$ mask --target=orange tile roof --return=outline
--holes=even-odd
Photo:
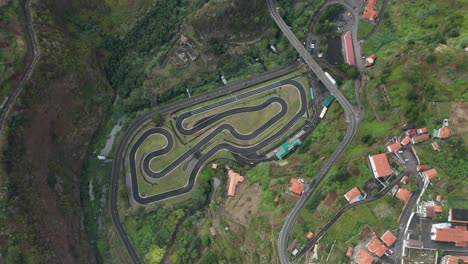
[[[304,192],[305,184],[300,181],[296,178],[292,178],[290,182],[290,191],[295,194],[300,195]]]
[[[408,202],[410,198],[412,193],[411,192],[411,191],[406,189],[400,188],[397,192],[396,197],[401,200],[405,202],[405,204]]]
[[[460,258],[456,256],[448,255],[443,257],[443,261],[440,263],[449,264],[458,264],[458,261]]]
[[[354,188],[347,192],[344,196],[349,203],[351,203],[355,202],[359,200],[359,196],[363,195],[361,193],[361,192],[358,187],[354,187]]]
[[[381,240],[388,246],[392,246],[395,242],[397,239],[397,237],[389,230],[388,230],[381,236]]]
[[[278,196],[276,196],[274,200],[275,203],[279,203],[280,201],[280,197]]]
[[[370,55],[370,56],[366,58],[366,62],[365,66],[368,67],[372,66],[373,64],[374,66],[375,61],[377,58],[378,57],[374,54]]]
[[[379,13],[376,9],[376,4],[377,0],[369,0],[367,3],[365,10],[363,14],[363,18],[368,19],[366,20],[374,21],[376,17],[377,17]]]
[[[369,251],[379,257],[382,257],[388,249],[374,234],[372,239],[366,246]]]
[[[422,135],[414,136],[412,139],[412,143],[415,144],[420,143],[429,139],[430,138],[429,134],[420,134]]]
[[[400,142],[397,142],[387,145],[387,148],[388,152],[395,152],[401,149],[402,147],[401,143]]]
[[[456,246],[461,247],[467,247],[468,241],[468,234],[467,227],[465,226],[457,226],[454,228],[436,228],[435,231],[435,236],[433,240],[437,241],[446,242],[454,242]]]
[[[433,167],[432,169],[424,171],[423,174],[424,175],[428,178],[429,182],[430,181],[438,177],[438,173]]]
[[[410,136],[406,136],[401,142],[402,145],[406,145],[410,143],[411,141],[411,137]]]
[[[352,257],[354,251],[353,247],[349,247],[347,250],[346,256],[351,257]]]
[[[359,252],[358,252],[356,256],[355,261],[358,264],[372,264],[373,262],[373,257],[368,251],[363,248],[361,248]]]
[[[314,236],[314,233],[310,232],[308,232],[307,237],[310,241]]]
[[[418,133],[423,133],[421,134],[425,133],[428,133],[428,128],[421,128],[416,130],[418,130]]]
[[[387,158],[386,153],[382,153],[377,155],[369,156],[369,158],[370,164],[375,177],[384,177],[392,175],[392,171]]]
[[[446,127],[442,127],[439,131],[439,137],[442,138],[447,138],[449,137],[451,133],[449,132],[451,132],[449,127],[445,126]]]
[[[401,181],[403,184],[407,184],[409,179],[409,176],[404,176]]]
[[[440,151],[440,146],[437,141],[433,141],[431,144],[434,150],[439,151]]]
[[[417,171],[423,171],[429,169],[429,166],[427,165],[417,165]]]
[[[439,213],[443,212],[443,207],[439,205],[435,205],[434,208],[434,212]]]
[[[229,183],[228,196],[235,196],[236,188],[236,187],[239,182],[243,182],[244,178],[244,177],[230,169],[228,172],[228,175],[230,179]]]

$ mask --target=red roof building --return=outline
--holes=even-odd
[[[397,198],[403,201],[404,201],[405,205],[408,202],[411,196],[411,191],[406,189],[401,188],[397,191],[396,198]]]
[[[431,240],[443,242],[450,242],[455,243],[455,246],[460,247],[467,247],[468,245],[468,234],[467,227],[465,226],[457,226],[454,228],[433,228],[431,231]]]
[[[290,182],[290,192],[297,195],[302,195],[304,191],[305,187],[305,185],[302,180],[296,178],[292,178]]]
[[[440,263],[441,264],[458,264],[458,262],[460,259],[459,257],[451,255],[447,255],[443,257]]]
[[[428,170],[429,168],[429,166],[427,165],[417,165],[417,169],[418,173],[420,171]]]
[[[350,31],[347,31],[343,36],[343,43],[345,48],[346,62],[350,65],[356,65],[354,50],[353,46],[352,35]]]
[[[312,240],[314,236],[314,233],[310,232],[308,232],[307,237],[309,240]]]
[[[375,59],[376,61],[377,57],[375,54],[374,54],[370,55],[370,56],[366,58],[366,61],[365,66],[368,67],[369,67],[375,64]]]
[[[379,13],[376,9],[376,6],[377,0],[368,0],[366,7],[363,14],[363,18],[368,20],[372,22],[374,22],[377,17],[378,17]]]
[[[430,181],[438,177],[438,172],[433,168],[428,170],[427,170],[422,173],[427,179],[429,181]]]
[[[420,134],[427,134],[428,132],[428,128],[419,128],[421,129],[417,129],[417,133]]]
[[[358,264],[372,264],[374,259],[372,255],[366,250],[363,248],[361,248],[359,252],[357,254],[354,261]]]
[[[443,206],[439,205],[435,205],[434,208],[434,212],[437,213],[442,213],[443,211]]]
[[[388,249],[376,236],[374,233],[372,239],[366,246],[369,251],[379,257],[382,257]]]
[[[384,177],[390,176],[392,173],[392,171],[388,161],[388,159],[385,153],[380,153],[382,154],[372,155],[374,156],[369,156],[369,161],[375,178]]]
[[[353,256],[354,251],[353,247],[349,247],[347,250],[346,256],[350,258]]]
[[[396,142],[391,144],[390,144],[386,147],[388,152],[395,152],[401,149],[402,147],[401,143],[400,142]]]
[[[353,203],[360,200],[363,200],[362,194],[358,187],[354,187],[354,188],[347,192],[344,196],[349,203]]]
[[[415,136],[411,139],[411,141],[413,144],[417,144],[427,140],[431,137],[430,136],[429,134],[423,134]]]
[[[241,174],[235,172],[231,169],[230,168],[228,172],[229,180],[229,185],[228,192],[228,196],[235,196],[236,191],[236,187],[239,182],[243,182],[244,178],[244,177],[240,175]]]
[[[410,136],[406,136],[401,142],[402,145],[406,145],[410,143],[411,141],[411,137]]]
[[[401,181],[403,184],[408,184],[409,178],[409,176],[404,176]]]
[[[280,197],[278,196],[276,196],[274,200],[275,203],[279,203],[280,201]]]
[[[397,238],[390,230],[388,230],[381,236],[381,240],[389,247],[393,245],[396,242]]]

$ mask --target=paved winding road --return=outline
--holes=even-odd
[[[228,98],[179,115],[176,121],[176,129],[181,133],[185,135],[192,135],[221,120],[232,115],[244,112],[258,111],[263,109],[274,103],[280,104],[281,108],[279,112],[254,131],[249,134],[241,134],[231,125],[225,123],[218,125],[215,129],[205,136],[184,153],[178,157],[166,167],[157,173],[150,168],[151,161],[156,158],[170,152],[174,144],[174,140],[172,134],[164,128],[152,128],[146,131],[140,136],[132,147],[129,155],[132,196],[135,201],[140,204],[146,204],[174,197],[191,191],[195,183],[196,178],[206,162],[215,154],[221,150],[226,150],[232,153],[235,153],[248,162],[258,163],[269,159],[264,155],[257,155],[257,151],[267,146],[288,132],[307,112],[307,97],[305,88],[298,82],[294,80],[281,81],[237,95]],[[155,134],[159,134],[165,137],[168,143],[163,149],[156,150],[146,155],[143,159],[143,169],[146,175],[151,178],[161,178],[165,177],[172,171],[193,156],[198,153],[218,135],[224,131],[228,131],[234,137],[240,140],[250,140],[257,137],[285,116],[288,112],[288,106],[286,101],[280,97],[274,96],[267,99],[262,103],[256,106],[236,108],[225,111],[213,116],[194,127],[187,129],[183,127],[183,121],[193,115],[202,113],[210,110],[220,105],[234,102],[239,98],[243,98],[268,91],[284,85],[289,85],[295,87],[301,100],[300,108],[286,124],[271,135],[257,144],[245,147],[236,146],[229,143],[221,143],[211,149],[206,153],[199,156],[193,168],[191,169],[189,179],[187,184],[181,188],[166,191],[166,192],[146,197],[142,197],[138,190],[137,175],[137,151],[147,138]]]
[[[267,0],[268,7],[270,14],[283,33],[298,52],[301,57],[325,86],[335,97],[345,111],[347,121],[349,122],[349,126],[343,140],[324,165],[321,170],[316,176],[313,181],[309,186],[309,190],[303,194],[287,217],[286,217],[279,235],[278,244],[278,251],[281,263],[290,263],[287,248],[289,237],[293,227],[300,212],[319,184],[324,178],[330,169],[338,159],[355,136],[361,119],[358,113],[357,114],[349,102],[331,81],[326,77],[325,73],[314,60],[307,50],[303,46],[301,42],[296,37],[283,20],[274,5],[272,0]]]
[[[124,154],[129,143],[138,130],[151,120],[151,112],[148,112],[135,120],[126,131],[117,148],[113,161],[110,200],[110,208],[111,218],[118,234],[128,253],[132,263],[141,263],[130,241],[127,236],[120,220],[120,217],[117,206],[118,193],[119,189],[119,181],[120,169],[124,161]],[[254,77],[202,94],[195,96],[179,102],[169,105],[160,107],[159,111],[163,113],[169,113],[195,105],[201,102],[206,101],[232,93],[263,82],[283,76],[299,69],[300,65],[297,61],[287,66]]]
[[[7,119],[16,99],[22,91],[26,82],[30,79],[35,69],[40,56],[40,53],[38,47],[37,42],[34,31],[32,20],[30,13],[29,0],[24,0],[26,1],[22,1],[22,9],[24,16],[26,20],[26,37],[28,44],[29,52],[31,52],[32,58],[31,64],[27,68],[22,77],[17,87],[13,92],[8,98],[4,106],[0,111],[0,131],[2,131],[5,120]]]

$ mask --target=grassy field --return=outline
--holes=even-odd
[[[22,16],[20,16],[21,11],[20,2],[10,2],[0,7],[0,16],[2,23],[0,26],[0,100],[3,100],[2,96],[6,96],[10,93],[12,84],[8,80],[22,67],[21,63],[26,53],[26,44],[22,34]]]
[[[359,20],[358,35],[358,39],[364,39],[370,34],[374,27],[374,24],[362,19]]]

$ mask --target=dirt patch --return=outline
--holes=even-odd
[[[10,46],[8,42],[0,42],[0,48],[8,48]]]
[[[356,177],[360,175],[360,170],[356,167],[351,166],[349,167],[348,168],[348,172],[352,174],[352,175]]]
[[[261,200],[261,188],[259,184],[254,184],[250,185],[248,181],[244,181],[244,182],[237,185],[236,197],[228,197],[225,203],[225,212],[229,215],[231,219],[244,226],[248,226],[250,222],[260,206]]]
[[[322,205],[329,207],[331,207],[331,206],[338,197],[338,194],[335,192],[329,192],[324,200],[322,201]]]
[[[461,136],[465,144],[468,144],[468,117],[467,119],[468,111],[468,102],[465,102],[461,103],[455,103],[450,120],[450,125],[453,126],[455,134],[457,134]]]
[[[371,232],[372,231],[370,227],[368,226],[366,226],[361,232],[359,236],[360,236],[360,240],[361,240],[367,237]]]
[[[444,44],[442,44],[438,45],[435,49],[435,52],[443,52],[446,48],[447,50],[448,46]]]

